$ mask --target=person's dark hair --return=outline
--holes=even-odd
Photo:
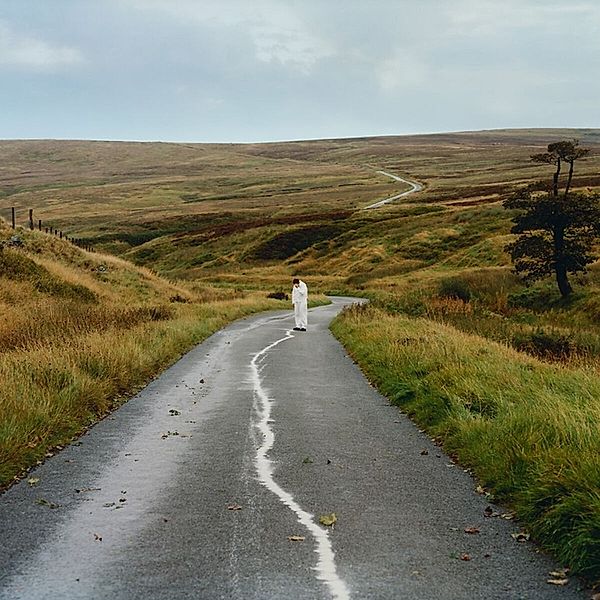
[[[298,278],[294,278],[293,280],[293,284],[299,283],[300,280]]]

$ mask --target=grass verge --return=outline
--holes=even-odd
[[[160,320],[149,319],[123,329],[118,321],[100,330],[87,330],[52,343],[44,342],[0,353],[0,489],[5,488],[32,466],[45,458],[52,449],[67,443],[119,405],[192,347],[231,321],[259,311],[277,308],[289,308],[289,304],[265,298],[265,293],[251,293],[243,298],[179,305],[172,308],[172,318]]]
[[[510,348],[426,319],[413,319],[368,306],[348,309],[333,322],[332,330],[380,391],[435,437],[502,502],[511,506],[536,540],[575,572],[596,581],[600,577],[600,382],[593,372],[544,363]]]

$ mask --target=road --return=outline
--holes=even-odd
[[[237,321],[203,342],[107,419],[31,473],[38,483],[22,481],[0,497],[0,598],[4,600],[268,599],[550,599],[582,599],[572,580],[564,589],[545,583],[556,566],[528,543],[517,543],[510,535],[519,529],[514,522],[484,515],[488,502],[475,491],[475,482],[368,383],[328,329],[329,322],[350,299],[335,298],[332,305],[310,310],[308,332],[294,332],[291,311],[268,313]],[[333,528],[319,525],[319,516],[334,513],[338,519]],[[468,527],[478,528],[479,533],[465,533]]]
[[[365,210],[370,209],[378,208],[401,198],[422,190],[423,186],[419,183],[410,181],[385,171],[377,171],[377,173],[382,174],[393,179],[407,184],[411,186],[411,189],[383,200],[377,202],[366,207],[365,206]]]

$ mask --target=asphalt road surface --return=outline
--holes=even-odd
[[[407,184],[411,186],[411,189],[401,193],[377,202],[365,207],[365,210],[378,208],[385,205],[407,196],[413,193],[421,191],[424,187],[420,184],[400,177],[385,171],[377,171],[377,173],[382,174],[393,179]]]
[[[520,530],[515,522],[483,515],[489,502],[475,491],[475,482],[370,385],[327,329],[331,319],[349,299],[335,298],[333,305],[310,310],[308,332],[294,332],[291,312],[268,313],[238,321],[201,344],[110,417],[93,427],[81,440],[52,457],[30,475],[40,480],[32,486],[24,480],[0,497],[0,599],[18,599],[246,599],[583,599],[574,579],[564,588],[545,583],[557,566],[528,543],[518,543],[510,534]],[[319,516],[336,513],[334,527],[319,525]],[[465,533],[472,526],[480,533]]]

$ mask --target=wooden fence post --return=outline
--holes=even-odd
[[[33,213],[33,209],[30,208],[29,211],[29,227],[32,232],[34,230]]]
[[[12,229],[14,230],[16,227],[16,220],[15,207],[13,207],[11,208],[12,212]]]
[[[38,230],[41,231],[42,231],[42,221],[40,218],[38,221]]]

